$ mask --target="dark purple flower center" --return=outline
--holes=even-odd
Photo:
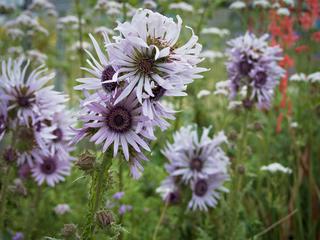
[[[52,141],[56,142],[60,142],[63,138],[63,133],[61,129],[59,128],[56,129],[52,132],[55,137],[57,137]]]
[[[27,108],[31,107],[32,103],[33,96],[31,95],[27,96],[18,96],[17,98],[17,102],[19,106],[23,108]]]
[[[42,124],[41,121],[39,121],[35,123],[35,128],[37,132],[40,132],[42,128]]]
[[[115,72],[114,68],[110,65],[106,67],[102,73],[101,80],[101,82],[108,81],[108,80],[112,80],[112,78],[115,73]],[[102,83],[102,85],[103,89],[107,92],[112,92],[117,87],[117,83],[116,82],[112,82],[110,83]]]
[[[252,64],[247,61],[249,60],[244,59],[246,60],[242,60],[239,64],[239,69],[240,73],[244,75],[248,75],[251,70],[253,66]]]
[[[121,106],[117,106],[112,109],[111,110],[108,116],[107,121],[107,126],[113,131],[121,133],[126,132],[130,130],[132,126],[132,116],[130,111],[129,111],[125,108]]]
[[[196,157],[197,158],[193,158],[190,163],[190,166],[191,170],[195,170],[199,172],[202,170],[203,164],[202,160],[200,158]]]
[[[251,109],[254,103],[253,101],[247,98],[243,100],[242,101],[243,107],[247,109]]]
[[[197,196],[202,197],[207,193],[208,189],[208,184],[206,180],[201,179],[197,181],[195,185],[195,189],[194,191]]]
[[[146,74],[150,74],[153,68],[154,64],[154,60],[152,59],[147,58],[143,58],[139,61],[138,66],[139,70]]]
[[[257,72],[257,73],[254,80],[255,87],[262,87],[264,84],[265,86],[265,84],[267,80],[267,74],[265,72],[261,71]]]
[[[40,168],[42,172],[43,173],[47,175],[49,175],[55,172],[57,168],[57,165],[55,159],[51,158],[47,158],[43,160],[43,163],[41,163]]]
[[[164,97],[164,95],[166,91],[166,89],[164,89],[164,88],[160,86],[156,86],[156,87],[152,89],[152,91],[154,95],[154,96],[150,98],[155,101],[156,101],[160,100],[163,95]]]
[[[170,192],[167,197],[167,201],[171,204],[175,204],[179,203],[180,199],[180,193],[177,189],[176,191]]]

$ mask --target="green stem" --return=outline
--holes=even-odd
[[[83,35],[82,24],[82,11],[81,7],[80,0],[75,0],[76,10],[79,24],[78,26],[78,30],[79,44],[80,44],[78,52],[79,52],[80,65],[82,65],[79,67],[83,67],[84,65],[83,48],[83,40],[82,33]],[[84,75],[83,71],[81,71],[81,77],[85,76]]]
[[[43,187],[39,186],[36,189],[36,190],[33,201],[31,202],[30,211],[27,217],[25,224],[26,228],[25,229],[25,233],[26,239],[35,239],[33,235],[34,233],[34,229],[37,225],[38,219],[38,214],[39,206],[41,198],[42,188]]]
[[[123,157],[121,157],[123,156],[119,157],[118,162],[118,174],[119,180],[118,191],[121,192],[123,191]],[[121,225],[123,222],[123,217],[122,213],[119,217],[119,224]],[[118,234],[120,234],[118,238],[120,240],[123,238],[122,231]]]
[[[95,170],[92,177],[92,181],[90,190],[89,211],[87,217],[87,221],[82,237],[82,239],[89,240],[93,239],[94,232],[95,228],[95,215],[101,203],[101,199],[103,196],[106,190],[105,184],[106,178],[108,171],[112,164],[112,155],[110,152],[106,152],[103,157],[102,163]]]
[[[169,204],[169,201],[165,201],[165,205],[163,209],[162,210],[159,220],[157,224],[154,232],[153,235],[152,239],[155,240],[156,240],[158,231],[165,215],[165,213]]]
[[[240,173],[238,168],[239,166],[243,166],[244,160],[246,156],[247,138],[247,127],[249,111],[250,110],[246,110],[243,122],[239,139],[240,139],[239,143],[237,147],[237,156],[234,163],[234,170],[233,168],[234,174],[232,180],[231,192],[230,201],[230,212],[229,216],[230,228],[231,229],[230,234],[230,238],[228,239],[235,239],[235,236],[237,232],[238,220],[239,207],[242,199],[242,195],[241,191],[243,179],[243,173]]]
[[[4,231],[4,227],[5,217],[6,208],[7,200],[7,192],[10,176],[10,166],[6,166],[6,167],[3,173],[3,180],[1,186],[1,190],[0,212],[0,230]]]
[[[181,123],[180,125],[182,114],[182,112],[178,112],[176,115],[176,120],[174,126],[174,130],[177,131],[180,127]],[[178,111],[182,111],[181,110],[183,106],[183,99],[181,96],[178,100],[179,106]]]
[[[123,20],[126,21],[127,19],[127,13],[126,0],[123,0],[122,9],[123,16]]]
[[[2,177],[1,185],[0,198],[0,233],[2,229],[3,231],[4,229],[4,224],[6,216],[5,216],[7,201],[7,195],[8,185],[10,181],[10,177],[11,171],[12,166],[6,164]],[[13,134],[12,133],[11,140],[11,147],[13,147],[14,148],[16,141],[15,135]],[[19,128],[16,128],[17,132],[19,131]]]

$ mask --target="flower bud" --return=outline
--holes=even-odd
[[[243,100],[242,103],[244,108],[248,110],[250,110],[253,106],[253,101],[247,98]]]
[[[93,169],[94,168],[95,160],[95,156],[91,153],[88,151],[84,152],[86,153],[81,154],[79,158],[76,162],[76,164],[79,168],[80,169],[84,171],[89,171]]]
[[[21,179],[17,178],[16,180],[15,178],[13,185],[11,186],[11,190],[16,194],[21,196],[26,197],[28,193],[26,188],[24,184]]]
[[[77,233],[77,226],[74,224],[64,224],[64,225],[61,231],[62,236],[67,237],[71,237],[76,235]]]
[[[12,163],[16,161],[17,159],[17,154],[15,150],[13,148],[9,147],[5,149],[3,153],[3,159],[8,163]]]
[[[237,172],[242,175],[245,174],[245,167],[243,165],[239,165],[238,167],[237,165]]]
[[[263,125],[261,123],[257,122],[255,122],[253,128],[254,126],[254,130],[259,131],[261,131],[263,129]]]
[[[102,228],[106,227],[110,225],[114,222],[114,220],[113,216],[111,212],[106,210],[101,210],[96,213],[96,220],[100,226]]]

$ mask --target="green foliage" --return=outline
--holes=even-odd
[[[225,57],[212,61],[205,60],[202,65],[212,69],[204,74],[204,78],[196,81],[188,88],[188,97],[177,99],[167,99],[177,109],[182,111],[176,114],[176,120],[171,122],[173,126],[165,132],[157,131],[157,141],[152,143],[152,152],[149,156],[150,162],[146,164],[142,178],[136,182],[129,175],[129,170],[124,160],[114,159],[109,155],[106,162],[101,153],[97,154],[98,163],[93,173],[85,174],[75,167],[66,181],[53,188],[45,186],[41,189],[41,196],[37,195],[38,187],[30,178],[24,183],[28,193],[26,197],[20,195],[9,187],[9,191],[5,193],[7,203],[4,220],[4,228],[0,230],[0,240],[8,240],[16,232],[29,232],[29,239],[40,239],[55,240],[62,239],[61,230],[66,223],[75,223],[83,239],[112,239],[149,240],[152,236],[165,204],[155,190],[166,175],[164,168],[166,161],[160,150],[165,147],[166,141],[171,141],[173,132],[182,126],[193,123],[203,126],[213,125],[212,134],[224,130],[229,139],[229,145],[224,147],[233,164],[230,169],[231,179],[225,186],[231,191],[222,195],[217,207],[206,212],[190,212],[186,207],[189,196],[185,196],[181,204],[168,207],[158,233],[156,240],[178,239],[189,240],[229,239],[233,240],[254,239],[318,239],[320,230],[319,212],[320,134],[320,83],[290,83],[287,92],[288,97],[292,103],[292,113],[287,115],[278,107],[281,101],[281,95],[277,89],[273,107],[268,112],[251,111],[246,122],[244,112],[238,109],[227,110],[229,101],[226,97],[212,94],[201,98],[196,98],[199,91],[205,89],[213,92],[217,82],[227,79],[225,67]],[[48,56],[47,63],[50,69],[56,70],[57,74],[55,85],[57,89],[65,91],[70,97],[70,107],[76,110],[80,107],[78,93],[73,90],[75,79],[81,75],[80,69],[81,57],[86,58],[83,52],[69,49],[79,38],[77,30],[67,30],[55,31],[56,20],[40,16],[40,22],[51,31],[48,37],[42,36],[29,39],[27,48],[40,50]],[[226,1],[198,1],[189,1],[197,9],[207,5],[204,14],[188,13],[181,11],[176,12],[169,9],[169,1],[158,1],[158,11],[172,17],[177,13],[181,15],[185,25],[191,26],[199,32],[206,26],[216,26],[229,29],[231,33],[230,38],[246,31],[246,15],[241,12],[241,16],[225,8]],[[121,20],[126,16],[106,16],[103,12],[97,13],[92,11],[96,1],[81,1],[81,8],[85,22],[83,26],[83,41],[88,41],[87,33],[92,32],[96,26],[116,27],[116,19]],[[288,50],[296,62],[296,71],[310,73],[319,70],[319,60],[310,61],[310,54],[301,55]],[[116,217],[116,222],[104,229],[98,228],[95,222],[95,213],[99,210],[107,207],[108,200],[115,204],[111,209]],[[224,51],[227,39],[199,33],[200,40],[205,50]],[[26,53],[26,39],[12,40],[6,35],[4,27],[0,26],[0,54],[3,59],[7,54],[8,47],[23,46]],[[293,174],[272,173],[259,170],[261,166],[270,164],[276,161],[291,169]],[[12,186],[14,178],[18,174],[16,168],[8,174],[5,163],[1,159],[0,166],[1,190],[7,181]],[[52,209],[59,203],[70,204],[71,212],[64,215],[56,215]],[[95,152],[95,148],[89,141],[78,144],[74,157],[79,156],[85,148]],[[302,37],[302,42],[318,52],[317,46],[311,41],[309,33]],[[118,214],[120,204],[129,204],[134,208],[122,216]],[[278,117],[281,112],[285,115],[280,133],[276,131]],[[111,197],[117,191],[125,191],[125,196],[117,202]],[[251,9],[251,16],[257,22],[261,13],[256,9]],[[244,173],[240,174],[234,164],[240,158]],[[186,40],[190,35],[190,31],[183,29],[181,39]],[[76,15],[76,8],[72,3],[68,13]],[[130,0],[130,4],[137,7],[141,5],[139,0]],[[295,210],[297,210],[290,218],[277,222]],[[0,146],[1,151],[8,143],[6,139]],[[11,19],[18,14],[18,10],[7,18]],[[292,127],[292,122],[298,122],[298,127]],[[21,143],[21,147],[27,147],[27,143]],[[267,30],[267,25],[261,28]],[[97,197],[97,188],[100,193]]]

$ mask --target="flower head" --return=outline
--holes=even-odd
[[[36,164],[36,165],[31,168],[32,175],[35,180],[38,184],[38,185],[42,185],[45,181],[50,187],[53,187],[59,182],[63,181],[65,176],[69,175],[70,174],[71,164],[71,158],[67,160],[61,159],[59,153],[54,153],[56,154],[42,155],[41,156],[41,162]]]
[[[125,89],[116,101],[120,101],[129,95],[134,89],[140,103],[142,103],[147,99],[154,101],[160,100],[162,96],[166,95],[175,96],[183,96],[187,85],[197,78],[201,78],[200,73],[207,70],[196,66],[203,60],[199,56],[202,46],[197,42],[198,38],[193,32],[189,41],[183,46],[178,45],[178,41],[182,24],[181,18],[177,15],[177,23],[172,19],[146,9],[137,12],[131,22],[126,22],[118,25],[117,29],[122,35],[117,37],[115,44],[108,41],[106,43],[107,50],[110,56],[110,60],[117,66],[117,77],[118,81],[124,81],[128,83]]]
[[[27,76],[26,72],[28,71],[30,62],[25,60],[24,58],[20,58],[16,60],[9,59],[8,62],[2,61],[2,72],[0,84],[0,88],[3,93],[0,97],[0,100],[6,100],[7,98],[9,112],[14,112],[15,120],[20,124],[35,124],[39,116],[48,117],[55,111],[60,111],[64,108],[63,104],[66,100],[64,96],[55,91],[52,90],[53,86],[45,86],[54,76],[54,74],[43,74],[46,70],[41,66],[32,71]]]
[[[223,132],[220,132],[217,136],[212,139],[208,136],[210,129],[208,128],[203,130],[201,138],[198,137],[197,129],[188,128],[190,141],[186,142],[187,144],[181,148],[174,147],[178,145],[182,142],[174,142],[171,147],[170,144],[163,152],[164,154],[169,160],[175,169],[172,173],[173,176],[181,176],[184,181],[188,182],[193,179],[202,178],[206,178],[210,175],[222,172],[226,172],[226,166],[230,163],[227,157],[219,145],[227,140]]]
[[[69,205],[67,204],[59,204],[54,208],[54,212],[58,215],[63,215],[71,211],[71,209]]]
[[[75,89],[84,91],[85,99],[81,101],[81,120],[84,124],[80,129],[76,129],[76,135],[72,142],[77,142],[88,135],[91,141],[102,145],[102,152],[108,151],[112,144],[114,157],[121,151],[128,162],[133,179],[139,178],[143,170],[142,162],[147,160],[142,150],[150,151],[149,142],[155,139],[154,129],[159,126],[163,131],[170,126],[168,119],[174,119],[174,111],[161,103],[162,97],[185,96],[186,86],[195,79],[203,77],[198,73],[208,70],[197,66],[203,59],[199,57],[202,46],[198,43],[198,38],[191,30],[192,36],[186,44],[179,47],[178,43],[182,22],[181,17],[177,17],[177,22],[170,18],[146,9],[137,11],[130,22],[119,23],[115,30],[121,32],[119,36],[113,37],[114,41],[110,41],[107,31],[103,33],[105,45],[105,49],[100,48],[99,44],[93,36],[89,34],[95,50],[94,54],[86,50],[89,57],[88,62],[90,68],[82,68],[92,76],[78,79],[76,80],[81,83]],[[98,8],[122,7],[118,3],[103,0],[97,3]],[[132,7],[131,12],[136,12]]]
[[[253,33],[247,33],[243,36],[241,36],[228,42],[229,48],[227,52],[229,59],[227,63],[227,69],[229,77],[231,94],[230,97],[235,98],[238,92],[247,86],[247,95],[244,102],[249,104],[256,102],[260,108],[268,108],[272,98],[274,88],[278,83],[279,79],[283,76],[284,70],[278,65],[278,61],[282,59],[281,56],[282,50],[277,46],[270,47],[267,42],[268,35],[264,35],[258,39]]]
[[[220,147],[222,143],[228,141],[222,131],[212,139],[208,136],[210,129],[204,129],[200,138],[196,128],[192,126],[188,126],[183,128],[174,135],[174,143],[168,144],[163,153],[170,162],[164,166],[169,174],[169,175],[161,184],[157,190],[161,195],[164,200],[173,203],[178,202],[186,189],[185,185],[191,188],[192,198],[189,203],[189,208],[194,209],[207,210],[208,207],[214,207],[219,197],[218,190],[228,191],[223,187],[223,183],[228,179],[228,174],[227,170],[229,163],[228,158]]]
[[[145,129],[144,123],[145,117],[141,115],[141,105],[139,105],[138,101],[135,97],[135,94],[132,94],[117,104],[115,104],[115,98],[109,96],[105,97],[100,95],[101,102],[91,102],[86,106],[90,113],[83,116],[81,118],[84,122],[83,127],[89,131],[91,131],[91,141],[94,141],[97,145],[103,143],[103,151],[106,151],[113,143],[114,157],[118,154],[119,144],[126,159],[129,160],[129,151],[131,148],[140,153],[142,148],[148,151],[150,150],[146,140],[152,138]]]
[[[210,207],[215,207],[217,203],[217,200],[220,198],[219,191],[228,192],[228,190],[227,189],[223,187],[223,183],[228,179],[228,175],[226,174],[221,173],[212,175],[208,178],[204,179],[200,178],[193,180],[191,184],[192,192],[192,198],[189,203],[188,207],[193,210],[198,210],[196,209],[207,211],[209,206]]]

